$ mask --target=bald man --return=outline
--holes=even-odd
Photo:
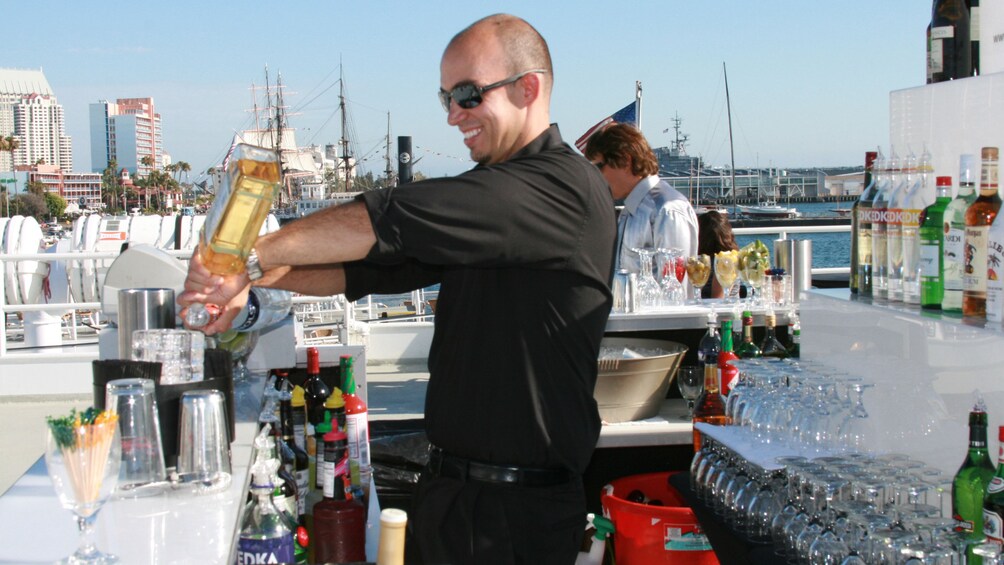
[[[607,184],[598,170],[568,146],[548,117],[553,74],[548,45],[533,27],[520,18],[499,13],[476,22],[452,38],[442,57],[439,97],[451,126],[456,127],[477,166],[460,175],[363,193],[355,202],[320,211],[258,239],[246,273],[228,277],[212,276],[194,256],[180,303],[204,302],[225,305],[222,316],[207,331],[224,331],[246,300],[250,284],[320,295],[343,293],[353,301],[371,293],[399,293],[440,283],[434,338],[430,351],[425,426],[433,448],[417,488],[409,521],[409,564],[573,563],[585,528],[585,500],[581,478],[599,436],[600,422],[593,395],[599,346],[610,309],[615,222]]]

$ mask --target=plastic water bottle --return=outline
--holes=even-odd
[[[248,297],[248,301],[231,324],[231,328],[240,332],[248,332],[266,329],[271,326],[283,320],[290,312],[292,305],[292,297],[290,292],[284,290],[259,287],[252,287]],[[219,306],[212,304],[205,305],[196,303],[191,305],[188,309],[185,316],[185,325],[192,329],[200,329],[213,322],[219,317],[221,310]]]

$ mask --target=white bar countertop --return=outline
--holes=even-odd
[[[99,550],[117,555],[123,565],[164,563],[181,564],[228,564],[247,488],[247,476],[264,380],[254,377],[235,385],[236,433],[232,444],[232,484],[228,490],[210,495],[197,496],[186,491],[172,491],[142,498],[111,498],[100,511],[95,522],[94,540]],[[61,507],[47,472],[44,458],[40,458],[0,499],[0,564],[50,563],[66,557],[76,550],[79,539],[74,515]]]

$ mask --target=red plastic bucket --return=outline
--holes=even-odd
[[[614,523],[614,546],[617,565],[683,564],[715,565],[719,563],[693,512],[680,495],[667,481],[671,473],[653,473],[626,477],[615,480],[605,486],[601,498],[604,515]],[[661,500],[663,505],[659,506],[631,502],[625,499],[633,490],[640,490],[650,500]]]

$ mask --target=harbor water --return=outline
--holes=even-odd
[[[789,239],[812,239],[813,268],[825,268],[848,267],[850,259],[850,232],[836,233],[790,234]],[[832,217],[837,214],[832,211],[838,208],[850,209],[852,202],[826,202],[824,203],[803,203],[791,205],[801,212],[803,218],[820,217]],[[768,249],[773,249],[772,241],[778,236],[763,235],[737,235],[736,240],[740,248],[758,239],[767,244]]]

